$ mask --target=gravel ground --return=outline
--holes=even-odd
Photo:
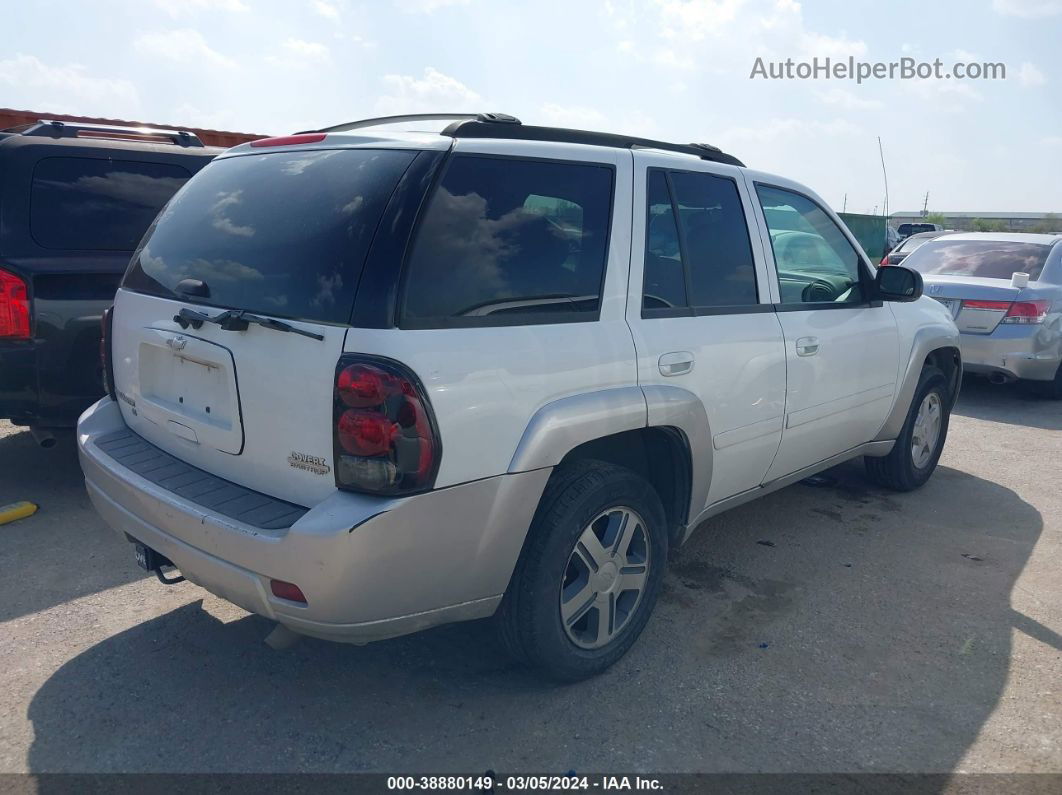
[[[0,528],[0,772],[481,771],[760,771],[1062,772],[1062,405],[1028,397],[1015,388],[966,383],[940,467],[926,488],[911,494],[892,494],[868,485],[858,461],[835,469],[833,486],[794,486],[711,520],[675,558],[657,612],[632,652],[606,675],[574,686],[557,686],[511,664],[500,651],[487,621],[457,625],[361,648],[308,640],[279,653],[261,643],[271,626],[187,584],[165,588],[135,567],[131,547],[102,525],[87,501],[71,438],[49,451],[37,448],[27,433],[0,421],[0,504],[26,498],[41,504],[36,516]]]

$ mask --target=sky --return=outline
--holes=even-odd
[[[722,147],[756,169],[778,173],[809,185],[837,210],[882,212],[886,191],[877,142],[880,135],[888,178],[888,204],[891,212],[922,209],[927,191],[929,211],[1062,211],[1062,73],[1058,51],[1062,30],[1062,0],[895,0],[889,2],[762,0],[511,0],[103,0],[5,4],[0,32],[0,107],[279,135],[376,115],[418,112],[502,111],[533,123],[625,133],[681,142],[708,142]],[[758,56],[768,62],[827,58],[865,61],[931,60],[1005,63],[1006,80],[769,80],[749,78]]]

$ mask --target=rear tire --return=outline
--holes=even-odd
[[[530,527],[528,538],[502,604],[496,616],[501,641],[512,656],[561,681],[577,681],[602,673],[628,651],[644,628],[656,602],[666,567],[668,544],[665,514],[657,493],[647,481],[630,470],[603,461],[585,460],[563,466],[551,476]]]
[[[923,368],[906,420],[892,451],[885,457],[864,457],[865,467],[869,478],[876,483],[896,491],[908,491],[921,487],[929,479],[936,467],[946,439],[950,415],[950,398],[946,378],[939,368],[928,365]]]

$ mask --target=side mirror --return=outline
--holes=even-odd
[[[887,265],[879,268],[875,278],[875,282],[879,296],[883,301],[912,302],[921,297],[923,293],[923,280],[920,273],[902,265]]]

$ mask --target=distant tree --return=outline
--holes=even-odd
[[[928,223],[937,224],[943,226],[947,226],[947,221],[946,217],[943,213],[937,212],[929,212],[924,220]]]
[[[973,230],[980,232],[1000,232],[1007,231],[1008,227],[1005,221],[998,219],[987,219],[975,218],[971,223]]]
[[[1040,233],[1062,233],[1062,220],[1057,213],[1047,213],[1042,220],[1030,227],[1029,231]]]

